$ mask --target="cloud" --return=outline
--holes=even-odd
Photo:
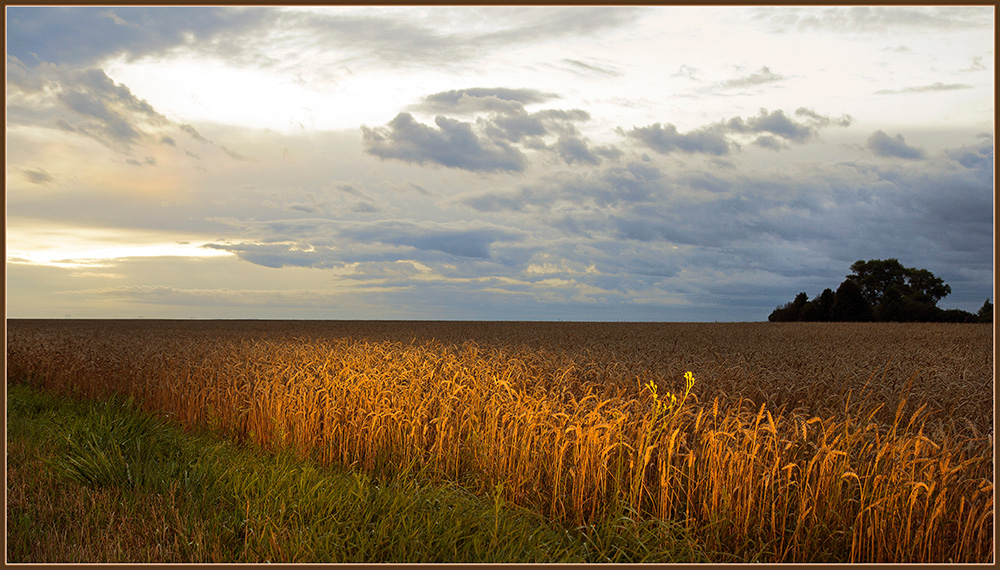
[[[805,142],[815,134],[815,130],[809,126],[792,121],[780,110],[770,113],[765,109],[760,109],[759,116],[743,119],[738,117],[729,120],[726,124],[727,131],[740,134],[751,133],[768,133],[796,142]]]
[[[138,97],[124,84],[114,82],[103,70],[95,68],[75,69],[69,66],[43,63],[28,71],[18,59],[8,55],[9,72],[7,87],[8,123],[38,128],[52,128],[89,138],[118,153],[129,155],[138,147],[157,145],[177,146],[177,140],[167,133],[175,129],[188,135],[196,141],[215,146],[232,159],[244,161],[253,160],[204,137],[191,125],[175,123],[157,111],[145,100]],[[144,164],[137,158],[131,155],[125,162],[135,165]],[[143,159],[146,164],[154,164],[148,156]],[[194,153],[187,151],[190,156],[197,157]]]
[[[916,93],[921,93],[947,91],[955,90],[970,89],[974,87],[966,84],[945,84],[938,82],[929,85],[908,87],[897,89],[888,89],[875,91],[876,94],[893,94]]]
[[[21,168],[20,170],[24,178],[33,184],[37,184],[42,185],[50,183],[55,180],[50,174],[43,169],[39,168],[34,170]]]
[[[114,150],[126,153],[134,144],[153,140],[151,132],[168,123],[166,118],[154,110],[150,104],[132,94],[127,86],[115,83],[100,69],[77,70],[53,65],[41,66],[30,73],[24,73],[19,61],[8,57],[8,62],[14,64],[15,71],[8,79],[8,118],[12,123],[53,127],[87,136]]]
[[[894,158],[900,158],[912,160],[924,159],[924,151],[906,144],[904,137],[901,134],[891,137],[881,130],[876,130],[867,140],[866,147],[878,156]]]
[[[469,88],[436,93],[425,96],[420,104],[414,105],[412,109],[434,113],[445,113],[458,114],[488,112],[511,113],[523,112],[523,105],[548,101],[559,96],[532,89],[492,88]]]
[[[683,64],[677,69],[679,70],[671,75],[673,77],[685,77],[692,80],[699,80],[697,76],[699,72],[699,69],[685,64]]]
[[[562,135],[574,135],[578,133],[574,123],[588,121],[591,117],[586,111],[575,109],[568,110],[546,109],[530,114],[524,111],[516,111],[482,120],[484,131],[494,136],[514,142],[522,142],[529,138],[529,144],[535,147],[544,147],[544,143],[540,139],[551,134]]]
[[[76,85],[63,84],[63,91],[57,95],[58,99],[70,109],[85,119],[72,125],[74,131],[83,133],[112,146],[120,145],[128,147],[139,140],[142,136],[138,127],[131,118],[150,118],[160,123],[165,119],[153,110],[145,101],[141,101],[134,97],[125,85],[115,85],[101,70],[91,69],[82,73]]]
[[[847,127],[852,124],[853,118],[849,115],[843,115],[837,118],[832,118],[828,116],[819,114],[813,110],[803,107],[801,107],[795,110],[795,115],[801,117],[805,117],[814,129],[822,128],[831,125],[841,127]]]
[[[802,120],[797,121],[789,117],[781,110],[770,112],[762,107],[757,116],[746,118],[736,117],[706,126],[682,135],[672,123],[663,127],[659,122],[647,127],[638,127],[626,132],[622,128],[616,129],[618,133],[635,140],[647,147],[662,154],[668,154],[677,151],[688,153],[701,153],[719,156],[727,155],[735,144],[727,138],[732,135],[760,135],[753,141],[756,145],[773,150],[789,148],[780,140],[802,144],[814,139],[820,129],[829,126],[848,127],[853,119],[848,115],[837,118],[821,115],[810,109],[799,107],[794,114]]]
[[[754,140],[752,144],[756,145],[769,150],[779,151],[788,149],[789,147],[781,142],[777,137],[766,135],[765,136],[761,136]]]
[[[989,69],[986,65],[983,64],[983,56],[974,56],[969,67],[959,70],[962,72],[968,72],[985,71]]]
[[[459,29],[455,32],[442,32],[409,13],[410,18],[400,15],[360,15],[332,10],[327,13],[283,12],[276,23],[281,27],[308,31],[306,41],[331,49],[335,47],[364,59],[377,59],[382,63],[397,67],[417,63],[421,65],[462,62],[476,57],[485,52],[501,49],[507,46],[541,43],[567,36],[591,35],[629,23],[640,15],[641,11],[628,7],[533,7],[529,8],[482,7],[454,10],[450,14]],[[492,25],[485,31],[473,31],[487,18]]]
[[[155,157],[147,156],[141,161],[132,158],[126,159],[125,163],[135,166],[156,166],[157,162]]]
[[[595,165],[600,164],[601,160],[596,154],[589,149],[585,141],[578,137],[563,136],[559,138],[556,144],[556,149],[559,154],[567,164],[572,164],[575,162]]]
[[[524,231],[482,222],[437,222],[383,219],[367,222],[324,219],[297,219],[260,222],[228,220],[228,224],[240,229],[246,237],[235,243],[210,243],[203,247],[232,252],[247,262],[274,268],[288,266],[324,268],[342,268],[351,263],[375,261],[391,262],[408,259],[430,263],[448,263],[457,259],[476,260],[491,260],[495,244],[519,242],[527,235]]]
[[[440,116],[435,119],[436,129],[419,123],[408,113],[400,113],[385,127],[370,128],[361,126],[365,152],[384,159],[395,159],[422,164],[429,162],[447,167],[484,172],[519,172],[524,170],[528,159],[517,149],[502,141],[490,140],[475,134],[470,124]]]
[[[595,63],[588,63],[574,59],[563,58],[561,62],[569,65],[570,71],[583,76],[593,76],[620,77],[622,74],[618,71],[608,66],[593,64]]]
[[[992,9],[987,7],[928,7],[882,6],[878,7],[857,6],[828,8],[820,10],[797,8],[758,8],[754,18],[769,23],[774,33],[785,33],[791,30],[803,32],[822,31],[855,34],[884,33],[898,31],[924,32],[933,31],[961,31],[978,28],[987,28],[993,25]]]
[[[467,36],[470,44],[477,43],[484,46],[497,47],[506,45],[538,42],[561,38],[566,36],[577,37],[594,35],[606,30],[617,28],[632,22],[643,14],[643,9],[635,7],[609,6],[593,7],[567,6],[563,7],[514,7],[498,10],[489,10],[489,15],[494,17],[501,30]],[[476,14],[477,19],[483,14]]]
[[[545,109],[529,114],[522,104],[549,100],[557,95],[529,89],[487,88],[471,88],[437,93],[425,97],[410,109],[468,114],[489,113],[477,117],[475,123],[463,122],[440,115],[435,118],[437,129],[420,123],[408,112],[399,113],[386,127],[361,127],[365,152],[384,159],[394,159],[421,164],[430,163],[472,171],[487,172],[522,172],[528,167],[528,159],[517,145],[527,149],[555,153],[567,163],[599,164],[602,158],[618,158],[622,152],[610,144],[590,149],[588,139],[580,136],[575,124],[591,119],[588,112],[578,109]],[[551,145],[544,139],[551,136],[558,138]]]
[[[677,151],[688,153],[704,153],[719,156],[729,154],[730,150],[729,141],[717,129],[705,128],[682,134],[678,130],[676,126],[668,123],[664,128],[659,122],[646,127],[636,127],[627,132],[619,128],[617,132],[625,136],[638,141],[647,147],[662,154],[667,154]]]
[[[970,147],[964,145],[957,149],[953,149],[946,151],[946,155],[968,169],[977,169],[984,172],[991,172],[994,165],[994,152],[993,139],[992,135],[984,134],[981,142]]]
[[[42,62],[63,63],[90,66],[119,55],[132,59],[164,52],[179,45],[200,46],[218,45],[224,39],[272,22],[274,11],[269,9],[152,7],[11,7],[7,9],[7,53],[33,67]]]
[[[56,294],[92,297],[113,297],[140,303],[172,306],[217,307],[271,307],[281,309],[298,308],[325,309],[343,302],[345,294],[357,291],[358,287],[340,287],[333,289],[240,289],[219,288],[215,289],[191,288],[157,285],[131,285],[82,290],[55,291]],[[388,291],[401,289],[399,286],[381,286],[371,284],[364,288],[371,290]]]
[[[669,185],[664,173],[656,166],[643,162],[631,162],[622,166],[608,166],[596,171],[586,172],[572,171],[553,173],[511,189],[465,192],[454,197],[455,202],[482,212],[520,212],[544,215],[552,211],[589,211],[616,207],[626,204],[646,201],[655,195],[665,195]]]
[[[785,77],[781,75],[773,73],[767,66],[763,66],[760,70],[747,76],[736,78],[719,83],[718,86],[726,89],[735,88],[745,88],[783,80]]]
[[[900,166],[864,162],[788,163],[779,168],[749,166],[736,170],[705,171],[699,165],[676,163],[669,169],[645,162],[590,170],[585,173],[560,172],[510,188],[468,192],[455,197],[456,202],[481,212],[504,216],[510,224],[559,231],[562,236],[540,245],[540,229],[522,242],[532,256],[519,267],[559,275],[558,267],[595,267],[573,278],[604,289],[630,291],[629,298],[646,297],[636,292],[684,287],[688,301],[735,295],[759,296],[753,303],[776,304],[766,289],[780,283],[817,292],[840,281],[848,264],[859,258],[904,257],[946,276],[958,269],[989,273],[992,236],[992,139],[985,138],[976,144],[946,151],[945,155],[966,168],[943,168],[933,160]],[[543,261],[545,253],[562,262]]]
[[[211,141],[202,136],[194,127],[188,124],[182,124],[178,126],[180,130],[186,133],[194,139],[207,144],[211,144]]]
[[[226,155],[235,160],[242,161],[252,161],[253,159],[249,158],[234,151],[230,149],[223,145],[217,145]]]
[[[590,114],[580,109],[545,109],[529,114],[524,108],[525,104],[545,102],[559,96],[531,89],[491,88],[468,88],[437,93],[425,96],[419,104],[411,106],[411,110],[455,114],[489,114],[477,118],[476,124],[483,137],[491,139],[498,145],[519,144],[539,151],[555,151],[566,163],[581,162],[596,164],[601,160],[598,155],[615,158],[619,152],[612,145],[590,150],[586,139],[579,136],[575,123],[590,120]],[[551,147],[543,138],[554,135],[559,138]]]
[[[459,257],[474,258],[491,258],[491,246],[496,241],[517,241],[523,237],[522,233],[497,226],[481,223],[420,223],[408,221],[383,220],[369,224],[348,226],[340,231],[341,235],[363,242],[379,242],[425,250],[438,251]]]

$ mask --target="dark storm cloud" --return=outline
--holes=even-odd
[[[552,93],[547,93],[532,89],[494,88],[471,88],[467,89],[453,90],[425,96],[420,104],[413,106],[414,110],[436,113],[471,113],[490,112],[509,113],[523,111],[523,105],[548,101],[559,96]]]
[[[471,124],[439,116],[435,119],[436,129],[419,123],[408,113],[400,113],[385,127],[368,128],[362,125],[363,141],[366,152],[384,159],[395,159],[422,164],[429,162],[449,167],[481,172],[498,172],[502,171],[519,172],[525,169],[527,160],[523,153],[503,141],[490,140],[473,132]]]
[[[43,169],[39,168],[34,170],[30,169],[21,169],[22,176],[31,183],[42,185],[52,182],[54,179],[50,174]]]
[[[131,59],[162,52],[178,45],[207,45],[225,35],[237,34],[270,22],[273,12],[267,9],[150,7],[32,7],[7,7],[7,52],[31,67],[41,62],[89,65],[110,57],[124,55]]]
[[[945,84],[938,82],[929,85],[908,87],[897,89],[888,89],[875,91],[876,94],[893,94],[916,93],[921,93],[970,89],[974,87],[966,84]]]
[[[882,130],[878,130],[871,135],[867,140],[866,147],[878,156],[900,158],[914,160],[924,159],[924,152],[920,149],[911,146],[906,143],[904,138],[901,134],[891,137]]]

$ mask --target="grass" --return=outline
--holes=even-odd
[[[18,385],[8,385],[8,562],[116,563],[137,562],[423,562],[667,562],[708,560],[678,526],[642,521],[623,515],[587,528],[565,529],[536,514],[504,503],[499,494],[486,501],[457,486],[430,483],[417,472],[385,479],[321,466],[288,452],[265,452],[253,444],[238,445],[208,433],[190,434],[120,398],[103,401],[79,401]]]

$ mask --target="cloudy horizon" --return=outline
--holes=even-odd
[[[939,306],[975,312],[993,293],[994,7],[356,7],[180,7],[7,7],[6,293],[8,317],[716,321],[759,321],[802,290],[812,297],[841,283],[855,260],[896,258],[906,266],[928,269],[952,287]]]

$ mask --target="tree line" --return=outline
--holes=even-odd
[[[851,272],[835,291],[828,288],[811,300],[805,292],[801,292],[790,302],[777,307],[767,318],[772,322],[807,321],[956,322],[971,322],[992,323],[993,305],[988,298],[976,314],[957,309],[941,309],[936,303],[952,292],[950,287],[928,270],[904,267],[896,258],[885,259],[859,260],[850,266]]]

